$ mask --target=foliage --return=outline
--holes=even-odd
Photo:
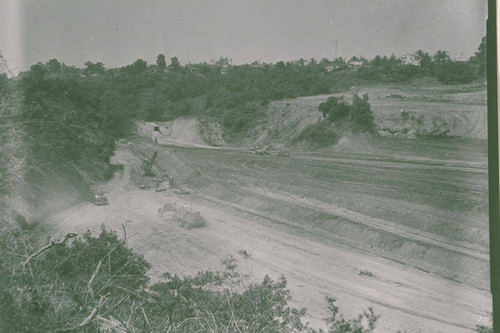
[[[166,272],[156,283],[150,283],[147,272],[151,266],[143,257],[127,247],[125,240],[120,240],[115,232],[107,231],[103,226],[98,236],[87,232],[82,236],[68,235],[61,241],[54,241],[42,247],[45,241],[38,238],[39,231],[28,228],[4,228],[0,235],[0,332],[118,332],[246,332],[250,333],[271,332],[318,332],[301,321],[307,310],[294,308],[288,304],[291,299],[286,278],[282,276],[275,281],[266,275],[259,283],[248,283],[248,277],[239,271],[237,260],[231,256],[222,260],[223,269],[203,271],[193,276],[180,277]],[[354,319],[345,319],[334,304],[334,299],[327,298],[330,315],[326,321],[330,332],[372,332],[378,317],[371,309]],[[243,260],[250,260],[251,256],[248,252],[240,250]]]
[[[329,97],[326,102],[321,103],[318,107],[318,110],[322,113],[323,117],[331,123],[349,124],[354,126],[354,130],[359,131],[375,132],[375,127],[373,115],[370,104],[368,102],[368,95],[366,94],[361,97],[354,93],[352,99],[352,104],[349,104],[344,97]]]
[[[257,62],[234,66],[228,58],[222,58],[212,64],[203,63],[182,65],[177,57],[172,57],[167,67],[164,55],[158,55],[156,65],[150,66],[143,59],[138,59],[132,64],[116,69],[106,69],[102,63],[87,61],[82,69],[67,66],[56,59],[34,65],[28,72],[22,73],[19,85],[23,98],[22,113],[23,131],[29,139],[26,145],[29,149],[27,165],[29,183],[49,181],[55,177],[70,179],[72,186],[86,187],[89,182],[110,177],[109,161],[114,149],[115,140],[129,133],[136,118],[152,121],[171,120],[187,115],[199,118],[208,118],[221,125],[222,140],[229,142],[253,135],[253,130],[265,121],[269,102],[275,100],[345,91],[353,86],[376,83],[410,83],[417,78],[435,76],[441,83],[456,84],[471,82],[485,73],[486,38],[482,40],[476,55],[466,62],[453,61],[445,50],[440,50],[432,56],[420,49],[414,54],[420,65],[404,64],[404,58],[377,56],[371,60],[354,57],[347,62],[343,58],[315,60],[280,61],[274,64]],[[374,131],[369,108],[364,107],[361,99],[356,102],[361,113],[352,112],[345,118],[354,131]],[[339,134],[326,126],[316,125],[321,132],[314,134],[312,127],[306,128],[299,139],[309,137],[319,144],[320,134],[330,142],[335,142]],[[0,92],[9,86],[7,77],[3,74],[0,78]],[[336,124],[343,117],[341,110],[329,119]]]
[[[87,233],[71,242],[55,243],[33,257],[24,266],[21,253],[35,253],[37,243],[33,238],[35,234],[30,231],[11,231],[0,234],[0,272],[4,278],[0,281],[0,330],[14,332],[60,332],[81,331],[86,332],[124,330],[131,332],[185,332],[202,331],[225,332],[230,331],[253,332],[291,332],[305,328],[300,319],[306,311],[289,307],[290,294],[286,287],[286,279],[282,277],[275,281],[266,276],[260,283],[247,284],[237,268],[237,262],[233,257],[223,260],[224,270],[199,272],[196,276],[182,278],[166,273],[160,281],[149,285],[146,273],[150,266],[144,259],[125,246],[125,242],[118,239],[116,234],[103,229],[97,237]]]
[[[170,66],[173,71],[179,71],[181,68],[180,62],[179,62],[178,58],[174,56],[174,57],[171,58],[171,62]]]
[[[432,64],[432,59],[430,55],[428,53],[421,50],[417,50],[415,54],[415,58],[418,62],[420,67],[428,71],[430,68]]]
[[[476,74],[473,68],[470,63],[464,62],[447,62],[439,64],[436,70],[436,76],[439,81],[446,84],[458,84],[469,83],[476,79]]]
[[[163,73],[164,69],[165,71],[166,66],[166,62],[165,55],[161,54],[160,53],[157,57],[157,62],[156,62],[158,67],[158,71],[162,73]]]
[[[157,157],[157,151],[155,151],[152,156],[151,158],[147,159],[147,158],[142,161],[141,167],[144,176],[150,176],[150,177],[154,176],[153,169],[153,167]]]
[[[86,67],[84,71],[84,74],[88,75],[97,74],[101,74],[101,75],[105,73],[105,68],[103,63],[101,62],[92,63],[91,61],[87,61],[85,64]]]
[[[345,131],[350,130],[357,132],[365,132],[374,133],[376,128],[370,104],[368,102],[368,94],[361,97],[354,93],[350,104],[343,96],[339,97],[332,96],[318,106],[318,110],[321,112],[324,119],[315,124],[308,125],[295,137],[292,143],[304,143],[313,149],[327,147],[336,144]]]
[[[478,325],[475,330],[475,332],[480,333],[494,333],[493,328],[484,326],[482,325]]]
[[[147,62],[141,59],[137,59],[133,64],[126,66],[123,68],[122,69],[124,72],[130,75],[137,75],[146,71],[147,69]]]
[[[168,324],[177,328],[176,332],[194,332],[199,331],[222,332],[288,332],[299,331],[304,327],[300,320],[306,311],[290,308],[287,304],[291,297],[289,292],[286,288],[287,283],[284,277],[279,278],[276,282],[266,276],[261,283],[244,284],[245,278],[238,272],[235,259],[231,257],[223,261],[224,270],[219,272],[208,271],[198,273],[195,277],[181,279],[176,276],[165,274],[164,281],[157,283],[150,288],[152,292],[152,301],[145,307],[149,320],[149,328],[156,332],[166,328]]]
[[[350,111],[350,106],[346,100],[342,97],[329,97],[326,102],[321,103],[318,107],[319,110],[322,114],[324,118],[328,119],[331,123],[338,121],[346,119],[349,115]]]
[[[440,64],[445,63],[451,61],[451,59],[447,51],[443,50],[439,50],[434,54],[433,59],[434,64]]]
[[[87,233],[82,237],[75,239],[71,244],[65,243],[51,246],[30,260],[22,262],[23,255],[15,255],[19,253],[35,253],[37,243],[34,232],[20,230],[16,231],[3,232],[0,237],[0,274],[3,278],[0,282],[0,331],[19,332],[75,331],[78,327],[85,332],[97,331],[100,324],[96,318],[98,314],[103,318],[120,317],[128,311],[124,306],[140,300],[139,293],[143,290],[148,281],[146,273],[150,266],[143,258],[129,249],[118,239],[116,234],[103,229],[97,238]],[[91,319],[85,323],[86,317]]]
[[[292,143],[305,143],[312,149],[328,147],[337,143],[340,136],[338,132],[330,122],[326,121],[320,121],[320,122],[306,126],[297,136],[297,137],[293,139]]]
[[[478,68],[478,75],[482,77],[486,76],[487,64],[487,40],[486,36],[484,36],[479,46],[477,51],[474,56],[469,59],[469,63],[476,65]]]
[[[359,314],[357,318],[353,319],[347,319],[339,312],[339,308],[335,304],[335,299],[330,297],[326,297],[328,304],[328,308],[330,312],[330,316],[325,320],[328,326],[327,333],[347,333],[351,332],[356,333],[371,333],[375,329],[376,323],[379,317],[373,312],[372,308],[370,308],[362,314]],[[312,332],[319,333],[323,333],[323,330],[319,330],[319,332],[312,330]]]
[[[85,184],[92,178],[103,179],[111,174],[109,168],[110,158],[113,153],[116,139],[128,133],[132,123],[126,115],[120,113],[104,91],[104,83],[102,78],[87,79],[71,72],[63,72],[66,68],[58,65],[57,60],[53,59],[47,65],[39,64],[32,66],[30,72],[24,74],[19,86],[23,94],[21,120],[27,140],[25,144],[29,151],[26,180],[31,184],[36,184],[54,179],[66,178],[73,185]],[[100,65],[88,62],[86,71],[99,71]]]
[[[7,74],[3,73],[0,73],[0,95],[3,99],[4,96],[3,96],[7,91],[8,83],[8,79]]]

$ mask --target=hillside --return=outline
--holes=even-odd
[[[0,244],[5,249],[14,238],[17,252],[1,255],[6,272],[29,272],[17,269],[20,259],[71,232],[82,234],[88,230],[98,233],[102,225],[118,233],[123,240],[119,242],[138,251],[152,266],[144,278],[159,282],[166,271],[186,277],[217,266],[221,259],[232,256],[244,259],[241,268],[252,283],[264,281],[266,273],[276,280],[283,274],[289,279],[293,306],[308,308],[305,319],[317,327],[325,327],[322,319],[329,315],[325,297],[335,297],[347,315],[354,316],[371,306],[381,318],[376,329],[381,332],[405,329],[409,331],[470,332],[479,324],[487,324],[490,309],[487,207],[486,95],[484,84],[444,85],[430,78],[408,82],[360,85],[336,94],[339,74],[330,74],[316,65],[278,64],[257,69],[243,66],[221,71],[199,73],[181,68],[160,74],[140,61],[119,70],[80,71],[62,67],[56,72],[41,64],[33,66],[2,99],[2,153],[0,167],[4,181],[2,227],[9,231]],[[361,98],[373,121],[373,131],[359,130],[355,116],[333,121],[319,112],[318,107],[332,96],[349,108]],[[36,293],[42,290],[28,278],[25,286],[12,279],[0,285],[27,311],[38,311]],[[184,229],[172,215],[177,211],[199,214],[207,224],[199,229]],[[152,176],[144,176],[144,160],[156,156]],[[103,192],[110,205],[93,205],[93,192]],[[96,274],[88,267],[79,285],[90,286]],[[324,138],[317,128],[335,135],[324,145],[312,145]],[[18,291],[26,288],[30,307],[24,307]],[[50,281],[43,285],[43,295],[52,300]],[[271,146],[267,154],[259,154],[253,147]],[[89,264],[99,272],[103,258]],[[89,309],[81,306],[77,312],[80,317]],[[64,303],[76,306],[82,302],[78,299]],[[364,71],[349,71],[349,75],[357,76]],[[92,292],[85,290],[85,303]],[[293,80],[304,75],[300,85]],[[97,316],[93,324],[103,324]]]
[[[224,139],[224,130],[216,120],[204,117],[182,117],[170,122],[162,122],[162,138],[171,142],[182,142],[197,145],[246,147],[272,145],[277,147],[300,148],[294,141],[306,127],[321,121],[322,117],[317,106],[331,96],[344,96],[349,99],[352,92],[368,95],[376,126],[376,135],[383,137],[413,138],[426,137],[480,139],[485,141],[487,133],[486,93],[484,85],[449,86],[436,84],[432,86],[392,85],[384,86],[353,87],[350,92],[341,94],[301,97],[270,102],[267,106],[260,106],[257,112],[262,116],[258,123],[248,131],[248,135],[241,135],[236,138]],[[346,140],[355,142],[363,139],[359,137],[355,141],[349,138],[357,135],[344,130],[341,135],[345,137],[334,149],[338,149],[345,145]],[[151,133],[152,127],[145,130]]]
[[[194,274],[198,270],[217,266],[220,258],[232,255],[239,258],[242,250],[251,255],[241,268],[256,282],[266,273],[276,277],[284,273],[288,278],[295,305],[308,307],[306,319],[318,327],[326,314],[324,295],[334,296],[347,314],[354,314],[371,305],[380,316],[378,332],[394,332],[402,328],[410,331],[470,332],[478,323],[486,323],[489,308],[486,185],[486,149],[478,149],[477,142],[456,138],[443,141],[430,138],[409,139],[381,138],[368,144],[370,152],[350,151],[334,153],[292,152],[290,157],[252,155],[244,149],[226,148],[209,149],[198,145],[167,141],[155,146],[147,136],[129,139],[128,143],[119,144],[113,162],[124,164],[124,170],[105,186],[110,202],[109,206],[97,207],[89,203],[80,204],[55,215],[52,220],[60,235],[73,231],[99,230],[102,222],[123,235],[125,229],[130,246],[140,251],[153,265],[151,275],[155,280],[165,270],[184,275]],[[191,195],[178,195],[173,191],[155,192],[155,183],[140,176],[141,159],[158,150],[157,175],[166,172],[175,178],[176,187],[190,190]],[[200,212],[207,221],[207,226],[200,229],[186,230],[157,213],[166,203]]]

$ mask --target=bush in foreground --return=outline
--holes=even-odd
[[[166,273],[160,281],[150,285],[146,274],[151,265],[142,257],[126,247],[125,242],[119,239],[115,233],[103,229],[97,237],[87,233],[81,237],[71,234],[58,241],[39,247],[33,231],[22,230],[2,232],[0,239],[0,331],[11,332],[243,332],[319,332],[303,324],[301,320],[307,310],[294,308],[287,305],[291,298],[284,276],[275,281],[267,276],[259,283],[251,283],[238,271],[236,259],[232,257],[225,259],[221,270],[200,272],[192,277],[180,277]],[[345,319],[339,312],[332,299],[327,299],[331,315],[327,322],[330,332],[372,332],[377,318],[371,310],[352,320]]]

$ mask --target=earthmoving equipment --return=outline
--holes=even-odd
[[[159,178],[155,179],[156,185],[156,187],[155,191],[158,192],[162,192],[167,190],[168,189],[164,186],[162,186],[164,181],[164,179],[163,178]]]
[[[181,195],[188,195],[192,193],[188,190],[184,189],[177,189],[173,192],[176,194]]]
[[[289,155],[290,155],[288,151],[280,150],[271,150],[272,147],[269,145],[262,147],[255,146],[251,148],[247,149],[249,150],[251,154],[262,155],[268,156],[269,155],[282,156],[289,157]]]
[[[157,151],[155,151],[150,159],[144,159],[142,162],[141,168],[142,168],[144,177],[145,176],[154,176],[154,174],[152,170],[153,167],[157,157]]]
[[[104,193],[99,192],[94,194],[94,204],[99,206],[104,205],[108,205],[109,203],[107,198],[104,194]]]
[[[271,148],[268,146],[261,147],[255,146],[254,147],[249,149],[249,150],[252,154],[263,155],[270,155],[269,149]]]

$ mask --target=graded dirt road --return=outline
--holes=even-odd
[[[319,327],[327,314],[325,295],[336,298],[342,311],[348,315],[356,315],[371,306],[380,317],[377,332],[471,332],[477,324],[487,323],[491,300],[488,289],[487,208],[485,204],[487,191],[486,153],[480,149],[484,142],[454,139],[448,141],[372,139],[364,152],[292,153],[291,157],[257,156],[240,149],[211,149],[150,144],[150,140],[138,138],[119,146],[113,162],[124,164],[124,170],[102,188],[107,191],[110,205],[98,207],[87,202],[57,214],[53,219],[60,235],[70,231],[99,230],[101,223],[123,235],[126,229],[127,242],[153,264],[151,275],[155,278],[166,271],[183,275],[218,267],[222,258],[232,255],[239,259],[239,268],[255,282],[267,274],[275,278],[282,274],[287,277],[295,306],[308,308],[306,320]],[[165,171],[174,177],[178,186],[192,190],[189,196],[138,188],[141,159],[154,151],[158,151],[158,173]],[[171,221],[161,219],[156,212],[166,203],[173,203],[200,212],[207,221],[207,226],[201,229],[185,230]],[[245,260],[238,254],[241,249],[247,251],[251,257]]]

